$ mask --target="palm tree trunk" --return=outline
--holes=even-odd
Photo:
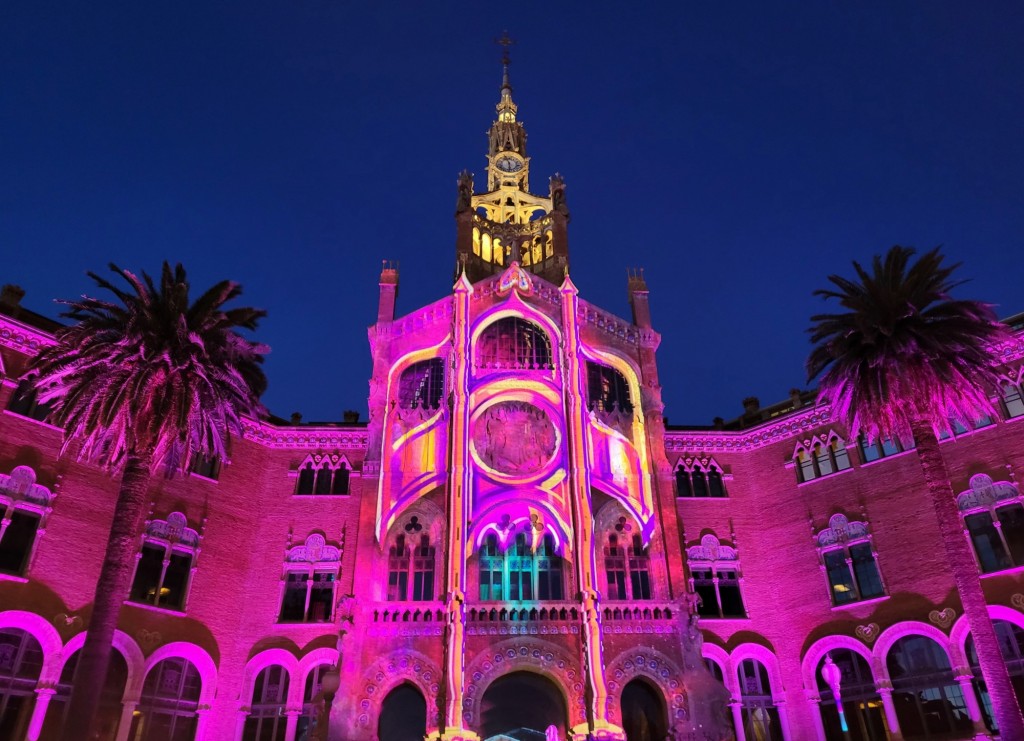
[[[122,604],[127,597],[138,547],[139,526],[144,512],[152,458],[151,451],[127,455],[101,572],[96,587],[91,617],[75,673],[69,708],[61,737],[63,741],[79,741],[92,738],[94,718],[106,677],[112,648],[113,637]]]
[[[983,678],[990,696],[995,720],[1003,739],[1024,739],[1024,722],[998,642],[982,588],[977,566],[966,537],[941,451],[931,423],[915,419],[912,429],[926,484],[935,510],[948,563],[953,575],[974,642]]]

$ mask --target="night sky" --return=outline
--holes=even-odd
[[[28,307],[53,316],[52,298],[77,296],[91,287],[84,273],[113,261],[131,269],[155,271],[163,259],[184,262],[197,290],[225,277],[243,283],[247,302],[270,311],[257,336],[271,346],[267,406],[280,416],[301,410],[307,420],[339,420],[343,409],[365,409],[370,362],[365,328],[375,319],[378,274],[383,257],[401,262],[400,314],[446,295],[453,280],[455,175],[469,167],[484,184],[486,136],[498,100],[500,51],[492,41],[505,27],[518,42],[512,51],[513,94],[529,133],[533,191],[547,193],[547,176],[559,170],[569,183],[571,276],[585,299],[627,318],[626,268],[646,267],[655,325],[663,334],[659,365],[671,424],[700,424],[740,414],[742,397],[755,394],[767,405],[804,381],[808,318],[824,306],[810,295],[826,278],[897,243],[927,248],[941,243],[972,281],[960,294],[993,302],[1004,316],[1024,310],[1021,276],[1024,251],[1024,19],[1018,3],[507,3],[356,3],[330,0],[80,3],[33,0],[0,6],[0,281],[22,284]]]

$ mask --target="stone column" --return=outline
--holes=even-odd
[[[242,738],[246,721],[249,715],[249,710],[244,707],[238,711],[238,717],[236,723],[235,739],[238,740]]]
[[[972,723],[974,739],[988,739],[992,738],[984,724],[982,710],[973,685],[973,675],[965,672],[959,672],[955,678],[960,686]]]
[[[817,741],[827,741],[824,726],[822,715],[821,699],[819,695],[808,692],[807,701],[812,716],[812,720],[814,724],[815,737]]]
[[[297,730],[298,720],[302,713],[302,709],[290,708],[285,710],[286,722],[285,741],[295,741]]]
[[[903,737],[900,729],[895,706],[892,696],[893,691],[891,686],[885,686],[875,685],[881,698],[890,735],[891,741],[903,741]]]
[[[122,703],[123,707],[116,734],[115,741],[127,741],[131,728],[133,717],[138,704],[138,699],[126,700]]]
[[[196,712],[198,718],[196,726],[195,741],[207,741],[207,736],[209,721],[210,708],[207,704],[198,708]]]
[[[26,737],[27,741],[38,741],[43,725],[46,713],[50,700],[56,691],[51,687],[45,686],[35,688],[36,699],[29,722]]]
[[[735,699],[729,704],[732,710],[734,723],[736,734],[736,741],[746,741],[742,710],[742,704],[740,700]]]

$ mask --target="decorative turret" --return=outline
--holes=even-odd
[[[464,268],[469,281],[475,282],[501,272],[513,261],[520,263],[522,267],[556,285],[560,283],[568,266],[566,226],[569,214],[565,201],[565,183],[559,174],[551,178],[549,195],[545,197],[529,192],[529,158],[526,153],[526,130],[517,117],[518,108],[512,97],[509,69],[509,48],[513,43],[506,34],[497,43],[503,46],[503,73],[496,119],[488,132],[487,176],[488,192],[480,194],[473,193],[473,175],[465,170],[459,176],[456,212],[457,232],[457,274]]]

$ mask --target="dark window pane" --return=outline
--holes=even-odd
[[[681,468],[676,470],[677,497],[692,497],[693,493],[690,476],[689,472]]]
[[[868,442],[864,436],[859,438],[859,443],[861,455],[864,462],[869,462],[880,459],[882,455],[878,441]]]
[[[301,622],[304,618],[306,594],[307,590],[306,581],[309,575],[300,573],[287,573],[284,595],[280,617],[281,622]]]
[[[15,510],[0,542],[0,572],[11,574],[20,575],[24,573],[38,527],[39,519],[37,515],[20,510]]]
[[[718,584],[723,617],[736,617],[741,618],[746,616],[741,596],[738,575],[731,571],[721,571],[718,575],[719,582]]]
[[[1003,536],[1009,549],[1013,565],[1019,566],[1024,565],[1024,506],[1016,503],[996,509],[996,513],[1000,523]]]
[[[316,473],[311,463],[308,463],[300,469],[298,485],[296,493],[300,495],[309,495],[313,493]]]
[[[986,573],[1003,570],[1011,567],[1011,561],[993,524],[991,516],[986,512],[965,517],[965,522],[980,563],[982,571]]]
[[[594,363],[587,363],[588,385],[588,408],[593,411],[602,411],[606,412],[617,411],[632,412],[632,405],[626,380],[618,371],[612,368]]]
[[[332,614],[335,574],[326,572],[316,572],[310,585],[310,598],[307,622],[327,622],[331,620]]]
[[[160,593],[159,605],[171,609],[183,609],[192,560],[190,554],[172,553]]]
[[[870,544],[863,543],[850,547],[850,553],[861,599],[867,599],[880,596],[884,593],[878,567],[873,553]]]
[[[713,579],[713,573],[709,570],[695,570],[693,574],[694,584],[694,590],[700,598],[700,604],[698,608],[698,614],[704,617],[711,617],[716,618],[721,617],[721,613],[718,598]]]
[[[850,569],[846,560],[846,554],[843,549],[826,551],[824,557],[825,564],[832,592],[833,603],[838,605],[848,603],[856,600],[857,596]]]
[[[165,553],[163,548],[147,544],[143,547],[130,594],[130,601],[143,603],[156,604],[156,595],[163,566],[162,565]]]
[[[349,493],[349,471],[342,463],[334,473],[332,493],[336,495],[343,495]]]
[[[714,498],[722,498],[726,496],[725,489],[721,472],[714,468],[712,468],[708,473],[708,481],[710,496]]]
[[[399,404],[404,408],[414,408],[435,409],[439,408],[444,392],[444,360],[440,358],[433,358],[413,364],[403,371],[399,381]]]
[[[7,409],[16,414],[40,421],[45,421],[51,411],[49,405],[37,403],[37,393],[33,385],[33,379],[22,379],[12,396]]]
[[[694,470],[691,475],[693,487],[693,496],[698,497],[707,497],[708,495],[707,478],[705,472],[698,470]]]

